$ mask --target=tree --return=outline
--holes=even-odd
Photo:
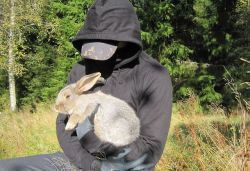
[[[15,111],[16,109],[16,95],[15,84],[14,69],[14,62],[15,60],[13,52],[14,39],[14,35],[15,17],[15,0],[10,0],[10,21],[8,46],[8,69],[9,83],[10,101],[10,105],[11,111]]]
[[[11,111],[15,111],[17,103],[16,90],[16,83],[15,81],[16,77],[22,75],[25,69],[21,63],[18,63],[20,59],[25,57],[25,51],[20,51],[20,47],[23,47],[22,32],[23,28],[31,25],[35,23],[39,23],[39,17],[38,17],[40,5],[43,1],[34,1],[12,0],[3,0],[1,4],[1,11],[4,11],[1,15],[1,24],[2,26],[0,30],[1,39],[1,43],[0,47],[1,53],[0,52],[1,57],[0,64],[2,70],[5,70],[8,75],[9,89],[10,107]],[[28,23],[30,25],[24,25]]]
[[[249,93],[250,95],[249,78],[249,73],[250,50],[250,20],[249,16],[250,14],[250,0],[238,0],[236,4],[236,7],[233,14],[231,18],[234,22],[234,30],[232,38],[233,38],[232,48],[229,54],[228,55],[230,60],[233,61],[233,62],[225,68],[231,73],[231,77],[236,81],[234,83],[236,87],[237,85],[237,90],[241,97],[247,101],[250,102],[250,98]],[[227,97],[227,98],[235,96],[231,93],[227,93],[231,96]],[[227,79],[227,74],[226,77]]]
[[[2,43],[1,50],[1,54],[2,58],[8,59],[8,60],[7,64],[3,65],[4,59],[1,59],[1,66],[5,67],[8,73],[9,91],[10,103],[10,107],[11,111],[15,111],[16,109],[16,96],[15,83],[15,79],[14,75],[15,75],[14,67],[15,59],[13,50],[14,48],[14,37],[15,17],[15,0],[12,0],[8,1],[4,0],[1,5],[1,11],[3,11],[2,15],[1,16],[1,25],[3,26],[1,30]],[[6,45],[8,46],[4,48],[3,46],[7,46]],[[6,9],[9,8],[9,10]]]

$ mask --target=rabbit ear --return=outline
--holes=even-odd
[[[99,72],[95,72],[97,73],[90,74],[83,77],[76,83],[75,91],[76,89],[77,94],[81,94],[83,92],[90,90],[96,83],[101,76],[101,73]]]

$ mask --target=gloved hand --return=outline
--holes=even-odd
[[[130,170],[130,169],[135,171],[136,170],[141,170],[145,169],[145,170],[153,166],[152,164],[143,164],[147,157],[147,154],[145,154],[136,160],[134,161],[129,162],[125,162],[124,157],[132,150],[128,148],[125,148],[123,152],[119,153],[118,156],[109,157],[107,160],[103,161],[101,161],[101,171],[125,171]]]
[[[128,148],[127,148],[123,150],[124,151],[118,154],[118,155],[113,157],[109,157],[107,160],[101,161],[101,171],[116,171],[114,170],[124,171],[128,168],[126,168],[126,163],[124,161],[124,156],[126,156],[131,150]]]

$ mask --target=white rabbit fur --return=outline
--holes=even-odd
[[[98,138],[102,141],[111,143],[116,146],[124,146],[129,144],[136,140],[140,133],[140,122],[134,110],[124,101],[120,99],[110,95],[104,93],[100,91],[90,93],[88,90],[94,86],[98,80],[101,80],[101,73],[92,73],[94,74],[87,75],[83,77],[77,83],[71,84],[62,89],[58,95],[56,102],[56,106],[57,112],[65,113],[70,115],[69,121],[66,126],[66,130],[73,129],[77,123],[81,123],[85,120],[87,116],[91,115],[98,104],[99,106],[95,114],[94,121],[94,132]]]

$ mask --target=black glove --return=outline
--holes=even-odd
[[[124,152],[119,153],[118,156],[108,157],[108,159],[104,161],[101,161],[100,167],[101,169],[101,171],[125,171],[130,170],[134,171],[139,170],[146,170],[152,167],[154,165],[150,164],[143,164],[147,157],[147,154],[142,155],[141,157],[133,161],[129,162],[125,162],[124,158],[131,150],[128,148],[126,148],[122,151]]]

